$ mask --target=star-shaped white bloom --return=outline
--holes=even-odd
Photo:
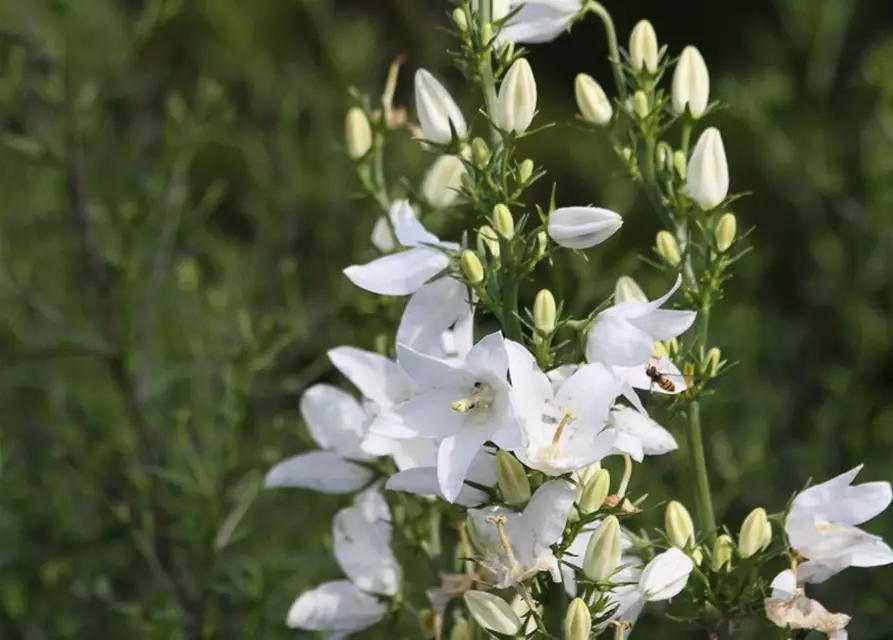
[[[520,433],[510,401],[510,387],[507,380],[508,360],[502,335],[496,332],[480,340],[461,362],[449,362],[423,354],[398,344],[398,361],[421,391],[406,402],[378,417],[370,428],[372,432],[392,438],[422,438],[439,439],[437,465],[439,485],[445,500],[454,501],[458,495],[473,459],[488,440],[503,448],[512,449],[520,444]]]
[[[522,427],[523,448],[515,451],[519,458],[526,465],[554,476],[578,470],[612,453],[626,453],[641,461],[642,449],[639,440],[615,429],[608,429],[609,411],[621,388],[621,381],[601,364],[591,364],[580,367],[554,390],[548,376],[540,371],[533,356],[520,344],[507,340],[512,386],[512,402]]]
[[[846,626],[850,623],[850,616],[839,613],[831,613],[819,602],[807,597],[803,588],[798,584],[794,571],[786,570],[777,575],[771,584],[772,594],[764,602],[767,618],[779,627],[794,629],[815,630],[827,633],[830,640],[847,640]]]
[[[332,631],[342,637],[372,626],[384,618],[388,610],[386,604],[374,595],[393,596],[399,590],[400,568],[390,548],[391,536],[390,511],[377,489],[370,489],[357,496],[354,506],[338,511],[333,522],[334,553],[338,563],[350,580],[339,580],[328,582],[300,595],[289,610],[287,621],[288,627],[314,631]]]
[[[521,515],[504,507],[493,507],[468,511],[476,536],[486,550],[480,563],[493,574],[497,588],[505,588],[522,582],[542,571],[548,571],[556,583],[562,581],[558,562],[551,549],[551,545],[561,540],[569,512],[573,505],[574,495],[572,487],[565,480],[553,480],[542,485],[533,496]]]
[[[797,579],[806,582],[821,582],[849,566],[864,567],[884,565],[893,562],[893,551],[880,537],[867,533],[856,526],[875,517],[887,508],[891,501],[891,486],[889,482],[873,482],[852,486],[853,481],[861,469],[861,465],[824,483],[808,488],[795,497],[785,522],[786,531],[791,545],[796,551],[809,560],[798,567]]]
[[[265,480],[265,487],[294,487],[305,488],[327,493],[347,493],[359,490],[371,481],[372,474],[370,470],[351,461],[373,458],[361,446],[373,416],[350,394],[326,384],[319,384],[309,388],[301,397],[300,410],[312,437],[324,451],[314,451],[293,456],[275,465],[268,473]]]
[[[694,322],[697,313],[691,311],[665,310],[660,308],[682,286],[680,276],[671,290],[662,297],[650,302],[628,301],[616,304],[600,313],[587,333],[586,360],[614,366],[644,366],[652,356],[654,342],[672,339],[686,331]]]
[[[400,296],[414,293],[449,265],[449,257],[443,250],[458,250],[458,245],[441,241],[421,224],[408,201],[401,201],[393,217],[394,232],[397,240],[406,250],[378,258],[364,265],[353,265],[344,270],[345,275],[355,284],[361,288],[378,294]]]

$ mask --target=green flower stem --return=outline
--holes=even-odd
[[[481,77],[483,93],[488,117],[492,121],[496,111],[497,97],[490,50],[485,41],[485,50],[482,55],[479,71]],[[492,0],[481,0],[479,14],[481,25],[491,24],[492,18]],[[497,129],[491,123],[490,130],[491,139],[494,149],[501,145],[501,138]]]
[[[502,302],[502,323],[505,337],[509,339],[523,344],[523,335],[520,320],[518,316],[518,294],[519,284],[516,278],[511,278],[506,281],[503,291]]]
[[[596,14],[601,20],[604,26],[609,49],[612,70],[619,97],[622,100],[626,98],[627,92],[623,77],[623,73],[615,26],[609,12],[601,3],[593,1],[588,3],[586,9]]]

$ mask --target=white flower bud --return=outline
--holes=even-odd
[[[457,135],[461,136],[465,134],[467,127],[464,117],[453,99],[440,82],[426,70],[420,68],[415,75],[415,93],[416,107],[423,136],[427,140],[441,144],[447,144],[452,140],[451,124]]]
[[[475,636],[474,630],[467,620],[461,619],[454,623],[448,640],[474,640]]]
[[[710,127],[703,132],[697,142],[688,164],[686,190],[688,194],[702,209],[707,210],[713,209],[722,203],[728,195],[729,185],[729,176],[727,160],[721,135],[716,128]]]
[[[496,466],[497,484],[506,502],[511,505],[523,505],[531,498],[531,489],[525,468],[513,455],[500,449],[496,455]]]
[[[668,264],[675,267],[681,262],[681,256],[678,244],[674,236],[669,231],[663,230],[656,235],[656,245],[655,249],[658,255]]]
[[[507,206],[503,204],[497,204],[494,208],[492,214],[492,220],[494,229],[507,239],[513,238],[514,233],[514,221],[511,212]]]
[[[739,535],[738,546],[740,555],[745,559],[768,547],[771,542],[772,536],[772,532],[766,511],[762,508],[756,508],[747,516],[742,525]]]
[[[722,215],[717,223],[714,232],[714,236],[716,244],[717,250],[722,253],[728,250],[734,242],[737,229],[737,220],[733,213],[729,212]]]
[[[468,28],[468,23],[467,18],[465,12],[462,8],[457,8],[453,11],[452,16],[453,20],[457,27],[460,32],[464,33]]]
[[[617,517],[612,515],[605,518],[599,527],[592,535],[586,549],[583,564],[583,572],[590,579],[596,581],[606,580],[614,573],[620,560],[620,526]]]
[[[475,253],[469,250],[463,250],[460,256],[460,264],[462,271],[469,283],[474,284],[480,283],[484,277],[483,267],[479,259]]]
[[[656,33],[652,24],[647,20],[641,20],[635,26],[631,33],[629,47],[629,53],[632,66],[635,70],[645,69],[652,74],[657,70],[659,59],[659,48]]]
[[[536,329],[544,333],[549,334],[555,330],[556,316],[556,304],[553,294],[547,289],[542,289],[538,293],[535,299],[533,309],[533,315]]]
[[[500,248],[497,234],[491,226],[484,225],[479,228],[477,238],[477,243],[478,251],[483,254],[486,248],[494,258],[498,258],[500,254]]]
[[[452,204],[459,194],[459,190],[462,184],[462,178],[465,172],[465,167],[463,161],[455,155],[441,155],[431,166],[425,176],[422,186],[422,195],[434,208],[445,208]]]
[[[712,563],[713,570],[718,572],[730,566],[734,545],[730,536],[725,534],[718,536],[714,544]]]
[[[685,155],[680,149],[673,152],[671,160],[674,168],[677,174],[681,179],[685,180],[687,173],[687,160]]]
[[[687,46],[683,50],[675,69],[672,81],[672,104],[674,112],[678,115],[684,114],[687,105],[692,116],[697,119],[705,112],[708,103],[710,83],[708,70],[705,62],[698,49],[693,46]]]
[[[518,182],[521,184],[526,184],[532,177],[535,167],[533,160],[527,158],[521,162],[518,168]]]
[[[715,377],[718,373],[721,367],[721,353],[720,349],[716,347],[712,347],[707,352],[704,363],[704,369],[707,376],[711,378]]]
[[[649,602],[661,601],[669,599],[680,593],[685,586],[694,567],[692,559],[677,548],[673,547],[668,550],[656,556],[647,564],[640,577],[638,588],[639,593]]]
[[[588,607],[582,598],[578,597],[571,601],[566,613],[563,626],[564,636],[565,640],[589,640],[592,626],[591,615]]]
[[[472,140],[471,148],[472,152],[471,154],[475,165],[482,168],[487,166],[491,158],[491,153],[485,141],[481,137],[477,137]]]
[[[565,207],[554,210],[550,215],[548,221],[548,235],[558,244],[569,249],[587,249],[603,242],[621,228],[623,221],[621,216],[607,209],[592,207]]]
[[[580,73],[576,76],[574,88],[577,107],[583,119],[597,125],[604,125],[610,122],[613,114],[613,107],[605,92],[598,82],[588,75]]]
[[[644,120],[648,115],[650,111],[649,103],[647,95],[642,90],[637,90],[632,97],[632,106],[633,112],[639,119]]]
[[[369,121],[362,109],[358,107],[353,107],[347,113],[345,120],[345,138],[347,151],[348,155],[351,159],[356,160],[366,155],[372,147],[372,133]]]
[[[491,593],[476,590],[465,592],[464,599],[467,607],[477,623],[485,629],[509,636],[515,635],[521,629],[521,621],[509,604],[499,597]]]
[[[608,495],[610,486],[610,472],[606,469],[599,469],[595,473],[586,483],[583,488],[579,503],[580,511],[585,515],[596,512],[603,505]]]
[[[637,302],[648,302],[648,298],[644,292],[634,279],[628,276],[621,276],[617,281],[615,285],[615,291],[614,302],[619,303],[632,301]]]
[[[675,547],[684,548],[694,542],[695,536],[694,527],[691,515],[685,507],[677,501],[671,501],[667,506],[665,513],[665,530],[670,541]]]
[[[498,93],[496,111],[491,117],[496,125],[503,130],[522,134],[530,126],[536,109],[537,99],[537,89],[534,77],[529,64],[526,59],[520,58],[513,63],[506,74]]]

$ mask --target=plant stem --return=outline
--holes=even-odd
[[[520,322],[518,315],[518,292],[519,284],[516,279],[512,278],[506,282],[503,292],[502,309],[502,321],[505,337],[516,342],[523,343],[523,335]]]
[[[601,3],[592,1],[588,4],[586,8],[599,16],[604,26],[608,45],[613,74],[619,97],[622,100],[626,98],[627,92],[623,77],[623,73],[615,27],[609,12]]]
[[[488,118],[492,121],[496,111],[497,96],[493,71],[491,53],[489,46],[490,43],[484,42],[485,50],[482,55],[479,69],[482,82],[482,87]],[[480,4],[479,15],[481,25],[489,25],[492,20],[492,0],[481,0]],[[490,125],[490,134],[492,143],[495,149],[501,144],[501,139],[496,127]]]

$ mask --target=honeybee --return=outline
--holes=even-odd
[[[647,365],[645,369],[646,375],[650,378],[652,382],[656,384],[664,391],[668,393],[673,393],[676,389],[675,384],[664,374],[659,372],[654,365]]]

